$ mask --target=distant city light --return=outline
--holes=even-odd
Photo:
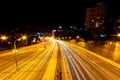
[[[94,22],[94,20],[90,20],[93,22]]]
[[[102,35],[101,33],[100,37],[104,37],[103,33]]]
[[[106,37],[106,34],[100,34],[100,37]]]
[[[60,30],[62,27],[63,26],[59,26]]]
[[[38,37],[40,40],[40,34],[42,33],[38,32],[37,35],[38,33]]]
[[[86,26],[87,25],[85,21],[84,26]]]
[[[73,28],[71,25],[70,28]]]
[[[39,31],[37,34],[40,35]]]

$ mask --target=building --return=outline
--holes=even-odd
[[[114,34],[116,34],[120,33],[120,17],[119,15],[117,19],[114,23],[114,27],[113,30]]]
[[[90,29],[94,29],[95,25],[96,13],[96,8],[87,8],[86,11],[86,30]]]
[[[103,33],[105,28],[104,24],[106,17],[106,6],[102,3],[97,3],[95,7],[90,8],[86,8],[86,30],[93,30],[94,35],[95,34],[99,34]]]

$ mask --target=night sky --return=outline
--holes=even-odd
[[[1,6],[0,25],[0,31],[11,29],[18,28],[23,29],[27,26],[31,27],[32,28],[40,27],[41,26],[48,29],[53,29],[61,25],[61,26],[65,27],[67,26],[74,25],[81,26],[85,21],[85,9],[89,7],[95,6],[96,2],[104,2],[108,9],[110,14],[107,16],[115,17],[113,16],[117,16],[120,11],[119,4],[118,0],[116,1],[117,0],[100,1],[102,0],[97,1],[93,0],[65,0],[67,1],[63,0],[53,0],[55,1],[50,0],[46,1],[47,0],[41,1],[41,0],[38,2],[19,2],[9,3],[9,2],[4,5]]]

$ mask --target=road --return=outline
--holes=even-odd
[[[63,50],[68,63],[70,72],[71,74],[72,80],[120,80],[120,68],[116,67],[114,66],[116,65],[111,64],[109,60],[109,64],[107,60],[108,59],[104,60],[100,57],[96,56],[92,54],[88,51],[83,49],[82,48],[77,46],[77,45],[67,43],[67,44],[62,43],[64,42],[58,41],[60,45],[61,45]]]
[[[114,65],[109,61],[106,59],[102,59],[101,56],[96,56],[96,54],[86,50],[76,45],[65,42],[58,40],[53,40],[52,42],[42,43],[37,44],[21,48],[17,50],[16,57],[17,61],[17,65],[16,66],[15,53],[11,51],[8,51],[0,52],[0,80],[120,80],[120,68],[119,68]],[[46,48],[44,48],[44,45],[46,45]]]

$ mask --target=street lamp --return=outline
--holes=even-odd
[[[3,40],[5,40],[9,37],[5,36],[1,36],[2,41]]]
[[[117,35],[118,37],[118,41],[120,38],[120,33],[118,33]]]
[[[120,37],[120,33],[118,33],[117,36]]]
[[[52,36],[54,39],[54,34],[56,31],[57,30],[52,30]]]
[[[13,52],[15,52],[15,56],[16,66],[16,70],[18,70],[18,66],[16,52],[17,54],[16,45],[16,41],[20,41],[21,39],[25,40],[27,37],[26,36],[22,36],[22,37],[15,40],[14,43],[14,48]],[[5,36],[1,36],[1,38],[0,39],[5,40],[9,37]],[[9,43],[10,43],[10,42],[9,41]]]
[[[22,38],[24,40],[28,37],[24,36],[20,38],[15,40],[14,43],[14,48],[15,56],[16,66],[16,70],[18,70],[18,65],[16,53],[17,53],[16,46],[16,41],[20,41]]]
[[[14,50],[17,50],[16,49],[16,41],[20,41],[22,38],[24,40],[28,37],[24,36],[20,38],[15,40],[14,43]],[[15,51],[15,52],[16,52],[17,51]]]
[[[8,40],[7,39],[8,37],[4,35],[3,37],[3,34],[0,38],[2,41]],[[1,49],[2,47],[2,42],[1,44]]]

